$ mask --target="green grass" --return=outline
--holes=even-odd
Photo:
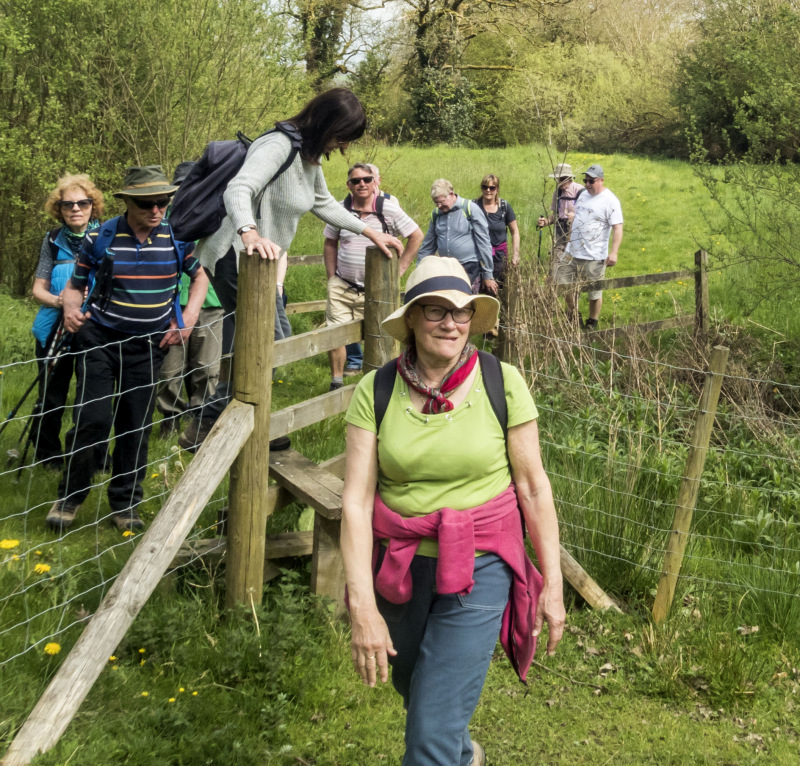
[[[527,696],[503,656],[496,656],[473,724],[493,763],[747,764],[796,762],[800,608],[800,591],[797,473],[793,462],[760,457],[764,452],[789,458],[798,446],[790,431],[763,442],[723,405],[695,521],[696,532],[675,607],[665,626],[652,627],[648,615],[664,542],[651,529],[665,529],[671,518],[692,417],[679,408],[656,416],[648,398],[634,391],[631,371],[595,359],[585,370],[576,363],[568,383],[539,377],[536,383],[545,465],[551,472],[566,543],[603,587],[623,598],[626,615],[596,615],[571,593],[570,628],[556,656],[533,668]],[[308,590],[308,561],[297,560],[286,575],[268,586],[255,623],[247,613],[223,613],[221,572],[182,572],[173,593],[156,593],[140,615],[56,749],[35,763],[148,764],[399,764],[402,753],[402,708],[391,688],[367,689],[359,684],[350,665],[347,629]],[[103,489],[95,489],[87,502],[89,524],[59,545],[43,527],[45,507],[0,522],[0,539],[21,539],[29,554],[0,564],[0,598],[36,582],[26,599],[0,601],[0,628],[75,596],[69,608],[48,613],[32,624],[30,635],[0,634],[1,658],[95,610],[104,589],[88,590],[119,570],[136,544],[92,520],[108,511]],[[574,154],[564,158],[578,169],[598,161],[605,167],[608,186],[620,197],[626,221],[619,265],[611,276],[691,268],[697,247],[715,241],[705,222],[705,191],[685,163],[627,156]],[[473,196],[484,173],[495,172],[521,223],[523,258],[537,259],[536,218],[549,203],[552,190],[546,153],[534,147],[475,151],[437,147],[369,150],[383,174],[383,182],[425,230],[430,213],[429,186],[434,177],[448,177],[462,195]],[[76,626],[60,634],[61,654],[48,658],[39,647],[0,669],[0,745],[8,744],[79,634]],[[693,309],[693,286],[672,284],[606,293],[604,322],[650,321]],[[328,390],[327,361],[323,356],[278,369],[272,394],[275,410]],[[0,295],[0,364],[30,359],[33,305]],[[38,469],[17,484],[12,476],[0,477],[3,517],[53,498],[57,477]],[[149,451],[155,465],[145,484],[145,518],[159,511],[166,478],[171,488],[182,472],[170,441],[153,435]],[[316,461],[344,450],[344,420],[340,416],[292,435],[293,447]],[[286,282],[291,302],[325,297],[323,267],[290,268]],[[722,328],[738,346],[742,372],[770,368],[759,336],[750,337],[745,329]],[[714,273],[711,285],[716,317],[744,320],[724,274]],[[2,411],[7,412],[32,376],[31,366],[7,370],[0,383]],[[310,214],[302,220],[292,253],[321,253],[323,225]],[[347,162],[338,156],[323,165],[333,194],[343,196]],[[690,379],[668,380],[673,403],[690,409],[697,401]],[[298,502],[270,518],[269,531],[295,528],[303,508]],[[773,311],[773,327],[789,334],[796,329],[793,298]],[[196,531],[208,536],[226,491],[223,484]],[[325,322],[321,312],[291,318],[295,333],[309,331]],[[19,429],[15,423],[0,439],[1,455],[11,446]],[[759,632],[743,636],[737,628],[759,625]],[[788,375],[795,357],[788,353],[782,372]],[[36,563],[52,567],[39,576]],[[362,159],[354,147],[348,160]]]

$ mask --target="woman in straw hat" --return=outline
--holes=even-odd
[[[407,709],[404,766],[483,766],[484,749],[470,738],[468,726],[482,689],[498,634],[521,680],[525,679],[544,620],[549,623],[548,655],[554,652],[563,632],[564,615],[557,521],[550,485],[541,463],[535,406],[524,380],[515,368],[481,359],[468,337],[492,329],[500,306],[493,296],[473,295],[466,272],[454,258],[425,258],[408,280],[404,305],[382,323],[388,333],[405,343],[385,407],[386,373],[368,374],[359,384],[347,414],[347,462],[343,504],[342,544],[352,625],[352,658],[357,671],[369,686],[388,679],[388,666],[392,664],[392,680]],[[543,571],[539,576],[525,553],[521,511]],[[498,388],[505,393],[505,425],[492,403]]]
[[[558,264],[563,260],[566,246],[569,241],[571,227],[575,214],[575,203],[578,197],[587,190],[574,180],[574,173],[570,164],[562,163],[555,166],[553,172],[548,177],[555,179],[556,185],[551,204],[551,212],[546,216],[541,216],[538,220],[537,224],[540,229],[555,224],[550,264],[551,273],[554,275]]]

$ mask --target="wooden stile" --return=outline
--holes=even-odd
[[[255,408],[235,400],[225,410],[161,510],[144,535],[87,626],[5,754],[1,766],[22,766],[54,746],[67,727],[133,621],[157,585],[244,443],[253,431]]]
[[[667,544],[663,565],[653,609],[654,620],[659,623],[667,616],[673,600],[687,542],[693,514],[696,503],[723,379],[730,349],[718,346],[713,348],[710,363],[701,397],[685,470],[678,494],[672,529]]]
[[[241,253],[239,260],[239,288],[237,302],[236,348],[234,356],[234,398],[254,406],[254,429],[231,468],[227,530],[228,541],[226,567],[226,608],[232,608],[238,603],[261,603],[264,571],[265,527],[270,510],[268,495],[268,474],[265,468],[269,459],[269,444],[276,290],[276,266],[274,262]]]

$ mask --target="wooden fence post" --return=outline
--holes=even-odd
[[[722,382],[730,350],[716,345],[713,350],[701,397],[683,479],[678,493],[672,529],[668,540],[653,610],[654,619],[658,624],[666,617],[672,604],[692,519],[716,413]]]
[[[501,298],[500,325],[497,342],[498,355],[501,360],[511,364],[516,364],[518,355],[517,330],[520,323],[520,318],[518,309],[521,285],[520,284],[519,269],[508,268],[506,272],[506,278],[504,294]]]
[[[377,369],[397,355],[396,341],[382,330],[380,322],[399,307],[399,258],[397,252],[393,250],[394,258],[388,259],[376,246],[367,247],[366,256],[364,326],[364,372]]]
[[[270,419],[276,294],[276,262],[241,253],[239,260],[239,269],[234,367],[234,398],[254,406],[254,430],[231,468],[227,528],[226,587],[226,607],[231,608],[240,603],[261,603],[263,584],[266,523],[269,513],[268,476]]]
[[[704,339],[708,337],[709,329],[709,304],[708,281],[708,253],[704,250],[700,250],[695,253],[695,330],[696,336]]]

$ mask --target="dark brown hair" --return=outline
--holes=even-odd
[[[303,138],[303,146],[300,152],[303,159],[316,163],[323,154],[327,157],[326,146],[334,139],[344,143],[356,141],[363,135],[366,129],[366,113],[358,98],[347,88],[333,88],[316,96],[295,116],[288,119],[299,131]]]

